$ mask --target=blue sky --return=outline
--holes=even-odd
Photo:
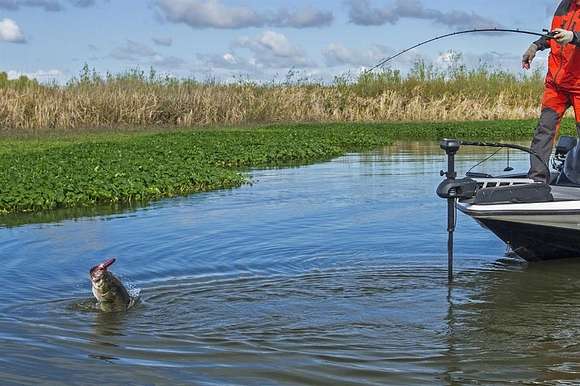
[[[320,1],[242,0],[0,0],[0,70],[9,72],[11,77],[26,74],[45,80],[63,81],[77,74],[85,62],[98,71],[120,72],[132,68],[148,69],[153,66],[161,73],[200,79],[215,77],[226,80],[239,76],[262,80],[283,79],[291,67],[306,76],[327,79],[347,71],[354,73],[374,64],[381,58],[436,35],[473,27],[499,26],[537,31],[549,27],[551,16],[559,1],[554,0],[324,0]],[[517,35],[469,35],[440,41],[406,55],[390,66],[406,70],[418,56],[445,67],[449,50],[461,52],[467,65],[475,66],[482,60],[490,65],[519,72],[519,59],[533,38]],[[545,54],[534,64],[541,68],[545,61]]]

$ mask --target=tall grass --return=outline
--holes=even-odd
[[[543,75],[537,72],[528,77],[518,76],[502,70],[491,70],[485,67],[469,70],[462,66],[441,70],[418,61],[412,71],[406,76],[395,70],[351,76],[340,76],[330,83],[288,79],[282,82],[260,83],[245,81],[225,84],[214,81],[181,80],[135,70],[119,75],[107,74],[103,76],[85,67],[79,76],[64,85],[42,84],[24,79],[10,81],[0,74],[0,133],[8,134],[49,132],[56,129],[74,132],[102,128],[228,125],[246,125],[285,122],[382,122],[405,121],[448,121],[514,119],[537,117],[543,85]]]

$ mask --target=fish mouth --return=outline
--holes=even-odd
[[[116,258],[111,258],[98,265],[95,266],[90,269],[90,274],[91,280],[95,283],[99,281],[103,278],[104,274],[107,270],[107,268],[111,266],[116,260]]]

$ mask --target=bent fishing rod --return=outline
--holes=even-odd
[[[514,33],[530,35],[542,37],[548,39],[553,39],[555,33],[544,29],[542,33],[535,32],[517,29],[491,28],[487,28],[483,29],[474,29],[459,31],[438,36],[417,44],[383,60],[365,72],[368,73],[378,68],[383,66],[390,61],[414,49],[432,42],[442,39],[458,35],[474,33]]]

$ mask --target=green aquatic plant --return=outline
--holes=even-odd
[[[425,139],[436,140],[444,137],[471,138],[499,140],[530,138],[536,122],[530,120],[458,123],[343,124],[303,124],[266,126],[261,128],[186,130],[170,133],[148,134],[105,134],[70,137],[20,140],[0,140],[0,213],[32,212],[60,208],[91,207],[101,204],[134,204],[156,199],[212,190],[237,187],[248,181],[247,169],[254,167],[270,167],[303,164],[332,158],[349,151],[370,149],[389,144],[396,139]],[[565,119],[562,129],[564,133],[573,132],[574,122]]]
[[[296,127],[292,128],[268,128],[253,130],[209,130],[147,135],[122,136],[106,140],[102,136],[97,139],[53,140],[43,144],[42,141],[6,141],[0,148],[0,210],[5,213],[96,205],[100,203],[128,203],[239,186],[248,180],[240,169],[257,166],[275,166],[323,159],[338,155],[352,147],[366,148],[388,143],[389,139],[378,131],[348,130],[337,128]]]

